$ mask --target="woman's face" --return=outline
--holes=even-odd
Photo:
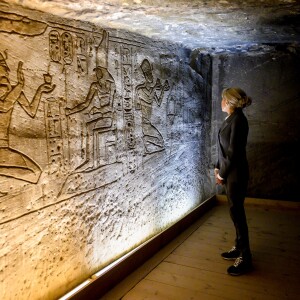
[[[221,107],[223,112],[227,112],[227,107],[226,100],[223,98],[221,102]]]

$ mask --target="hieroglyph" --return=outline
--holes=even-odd
[[[153,69],[153,61],[160,59],[147,56],[157,54],[145,49],[149,47],[145,43],[111,36],[108,31],[77,28],[63,24],[35,20],[16,14],[0,12],[0,33],[1,37],[0,58],[0,197],[7,205],[13,206],[12,197],[30,202],[29,210],[39,209],[44,205],[50,205],[83,193],[89,192],[116,181],[127,173],[133,173],[143,161],[140,157],[153,155],[166,150],[163,122],[156,125],[153,119],[153,111],[157,111],[166,119],[175,117],[174,95],[171,95],[171,83],[169,78],[160,78],[160,71]],[[2,211],[5,222],[22,215],[25,211],[12,209],[7,215]],[[32,190],[37,198],[32,200]]]

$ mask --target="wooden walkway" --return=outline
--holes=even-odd
[[[300,299],[300,212],[299,205],[263,204],[256,205],[252,203],[246,204],[246,208],[253,259],[254,270],[250,273],[240,276],[229,276],[226,271],[232,262],[223,260],[219,254],[231,248],[234,240],[234,230],[229,215],[227,205],[222,201],[168,245],[104,296],[101,300],[138,300],[147,299],[176,300],[201,299],[205,300],[216,299],[235,299],[239,300],[252,299],[288,299],[295,300]]]

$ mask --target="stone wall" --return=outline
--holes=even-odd
[[[0,8],[0,234],[0,281],[1,299],[56,299],[111,262],[175,222],[212,194],[209,172],[210,121],[211,107],[211,60],[206,54],[198,53],[190,60],[190,52],[173,45],[158,42],[125,32],[101,28],[84,22],[77,22],[2,4]]]
[[[299,200],[297,196],[298,192],[299,164],[298,154],[299,150],[300,123],[299,113],[300,103],[299,99],[300,91],[299,87],[300,69],[300,51],[299,46],[291,45],[264,45],[237,50],[224,52],[215,56],[213,67],[213,111],[214,115],[212,143],[213,147],[213,162],[215,158],[216,140],[217,131],[226,114],[222,113],[220,105],[222,88],[233,86],[238,86],[244,89],[253,99],[253,104],[244,110],[249,122],[248,155],[250,170],[250,180],[247,196],[261,198],[289,200]]]

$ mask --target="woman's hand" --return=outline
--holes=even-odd
[[[219,179],[220,178],[216,177],[216,185],[223,185],[224,183],[224,181]]]
[[[219,170],[218,169],[214,169],[215,179],[216,185],[223,185],[224,183],[224,182],[221,178],[220,180],[219,174]]]

